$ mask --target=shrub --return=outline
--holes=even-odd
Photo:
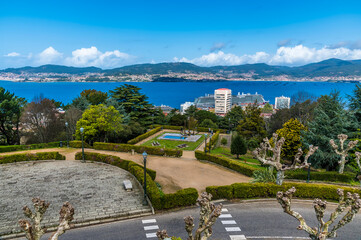
[[[52,142],[48,143],[44,143],[27,145],[16,145],[0,146],[0,153],[6,152],[10,152],[24,150],[36,149],[47,148],[51,148],[60,147],[60,142]],[[64,142],[63,146],[66,145],[66,142]]]
[[[184,151],[180,150],[170,149],[165,149],[157,147],[147,146],[139,146],[127,144],[106,143],[101,143],[98,142],[94,143],[93,148],[99,150],[106,150],[122,152],[131,152],[132,148],[134,151],[138,153],[142,153],[146,150],[147,154],[154,155],[166,156],[181,157]]]
[[[160,131],[161,131],[161,127],[157,127],[143,134],[136,137],[137,138],[132,139],[127,142],[129,144],[135,144],[149,137],[150,136],[151,136]]]
[[[209,154],[207,154],[201,151],[195,151],[195,155],[198,160],[204,160],[215,163],[227,168],[231,169],[247,176],[252,177],[254,171],[258,170],[257,168],[244,164],[238,161],[215,155]]]
[[[219,138],[220,131],[216,131],[215,135],[214,133],[210,140],[207,144],[207,147],[210,148],[214,147],[216,145]]]
[[[82,141],[76,140],[72,141],[70,141],[69,144],[70,147],[75,148],[82,148]],[[84,141],[84,148],[92,148],[89,144]]]
[[[247,153],[247,144],[243,137],[237,134],[232,140],[231,145],[231,154],[236,154],[237,156],[237,160],[239,157],[239,155],[243,155]]]
[[[229,187],[233,188],[233,198],[243,199],[256,198],[274,198],[278,191],[285,191],[294,186],[297,190],[294,196],[300,198],[312,198],[310,199],[318,198],[328,200],[338,200],[339,196],[336,189],[341,188],[348,192],[361,194],[361,190],[354,188],[331,185],[321,184],[292,183],[285,183],[282,185],[278,185],[270,183],[237,183],[227,186],[215,186],[207,187],[206,191],[218,198],[226,198],[230,196],[230,191]]]
[[[212,198],[213,200],[225,198],[228,199],[233,199],[233,187],[230,185],[226,185],[228,186],[210,186],[206,188],[206,190],[207,192],[212,194],[213,197]]]
[[[272,172],[267,169],[263,169],[265,170],[257,170],[253,172],[253,178],[255,178],[251,181],[254,183],[258,182],[261,183],[276,183],[276,178],[273,172]]]
[[[222,138],[221,141],[221,145],[225,146],[225,144],[226,146],[228,142],[226,138]]]
[[[27,161],[46,160],[65,160],[65,156],[64,156],[58,153],[60,152],[44,152],[40,153],[35,153],[17,154],[0,156],[0,164],[12,163],[17,162]]]
[[[354,179],[355,181],[356,174],[352,173],[345,173],[341,174],[337,172],[333,171],[319,172],[315,172],[311,171],[310,174],[310,180],[316,181],[337,182],[351,183]],[[307,180],[307,178],[308,172],[302,169],[300,170],[290,171],[286,171],[285,176],[286,179],[292,179]]]
[[[85,160],[95,161],[97,162],[101,162],[113,165],[121,168],[129,172],[129,168],[133,166],[137,166],[143,169],[143,166],[133,162],[129,160],[125,160],[120,158],[116,156],[109,155],[96,153],[86,152],[84,152],[84,156]],[[147,168],[147,172],[151,177],[154,180],[156,177],[156,171]],[[82,152],[78,152],[75,156],[75,160],[81,160],[82,158]]]
[[[160,191],[154,179],[156,178],[156,171],[147,168],[147,175],[146,173],[147,183],[147,194],[152,203],[153,207],[156,209],[165,209],[177,207],[184,206],[194,205],[198,197],[198,193],[196,189],[190,188],[180,190],[175,193],[171,194],[165,194]],[[119,167],[128,171],[135,176],[138,181],[144,186],[144,170],[142,166],[129,160],[125,160],[120,158],[116,156],[109,155],[96,153],[85,152],[84,155],[85,159],[88,160],[106,163]],[[78,152],[75,157],[76,161],[82,159],[82,153]]]

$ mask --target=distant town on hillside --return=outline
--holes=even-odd
[[[202,67],[189,63],[181,62],[150,64],[140,64],[111,69],[103,69],[95,67],[74,67],[55,65],[45,65],[36,67],[8,68],[0,71],[0,80],[17,81],[52,82],[52,81],[97,82],[101,81],[106,82],[144,82],[148,81],[159,82],[203,81],[250,81],[254,80],[277,81],[361,81],[361,60],[351,60],[329,59],[327,60],[296,67],[280,66],[273,66],[262,63],[238,65],[236,66],[224,66]]]

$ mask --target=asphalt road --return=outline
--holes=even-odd
[[[271,201],[234,203],[224,202],[224,212],[217,221],[213,228],[214,235],[210,238],[216,240],[226,240],[232,239],[236,240],[247,239],[307,239],[308,235],[304,232],[296,229],[299,223],[296,219],[284,213],[282,209],[277,202]],[[88,240],[92,239],[107,240],[138,240],[144,239],[157,240],[154,233],[159,229],[167,229],[169,235],[180,237],[185,240],[186,236],[183,219],[186,216],[191,215],[197,219],[199,214],[199,208],[195,207],[173,212],[162,213],[141,218],[127,220],[100,225],[75,229],[69,231],[59,238],[61,240]],[[339,230],[337,239],[344,240],[361,240],[361,213],[359,213],[352,222]],[[293,202],[293,209],[301,213],[307,221],[309,226],[316,226],[317,222],[311,202]],[[325,218],[327,221],[331,210],[335,208],[334,204],[328,206],[326,213]],[[230,236],[238,236],[233,238]]]

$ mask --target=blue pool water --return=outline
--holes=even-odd
[[[163,138],[166,139],[170,139],[183,140],[187,138],[180,135],[179,136],[171,135],[164,135]]]

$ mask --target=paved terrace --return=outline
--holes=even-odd
[[[142,206],[143,192],[133,176],[125,170],[112,166],[100,163],[82,163],[79,161],[50,161],[42,162],[24,162],[4,165],[0,165],[0,236],[11,231],[19,231],[18,222],[19,219],[25,218],[22,211],[23,206],[27,205],[33,210],[31,199],[36,196],[51,203],[50,206],[44,216],[43,224],[52,225],[58,222],[60,208],[65,201],[69,201],[75,209],[74,222],[94,221],[98,219],[114,217],[126,216],[130,214],[137,214],[148,213],[151,211],[149,207]],[[122,182],[126,179],[131,180],[134,188],[132,192],[126,192],[123,188]]]

